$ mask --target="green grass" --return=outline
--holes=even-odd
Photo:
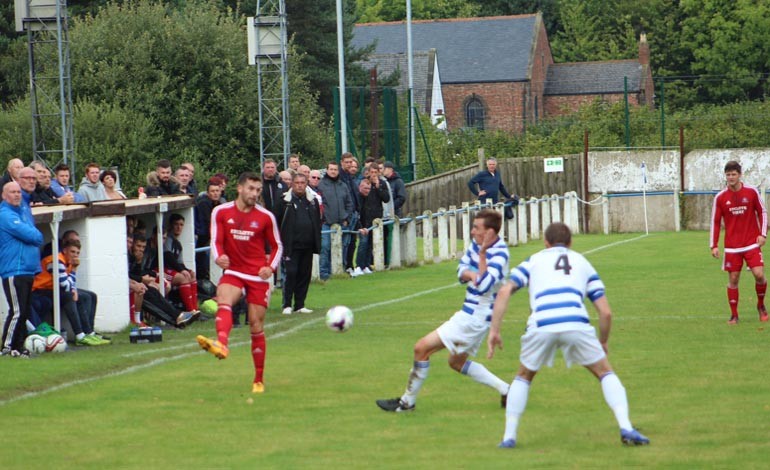
[[[553,369],[544,368],[535,380],[519,431],[519,447],[511,452],[496,449],[505,424],[496,393],[448,369],[445,352],[436,353],[415,413],[400,416],[379,411],[373,400],[398,396],[404,389],[414,342],[446,319],[462,304],[463,288],[453,284],[456,263],[450,262],[312,285],[307,303],[317,313],[285,318],[279,312],[280,296],[275,294],[268,316],[267,392],[248,403],[253,372],[245,328],[233,330],[231,358],[220,362],[197,350],[195,334],[213,334],[213,322],[200,323],[183,332],[165,331],[163,344],[130,345],[127,333],[115,335],[113,346],[42,356],[29,361],[0,359],[0,467],[26,469],[45,461],[61,468],[188,468],[384,468],[403,467],[424,468],[581,467],[766,468],[770,430],[770,383],[767,379],[768,329],[755,318],[753,283],[748,271],[742,276],[741,325],[727,326],[726,276],[709,254],[706,232],[575,237],[574,248],[586,254],[604,280],[614,315],[609,358],[628,392],[633,423],[652,439],[651,447],[627,448],[620,445],[616,423],[604,402],[597,381],[579,366],[567,370],[560,358]],[[504,326],[505,349],[488,362],[484,346],[478,359],[505,380],[510,380],[517,365],[519,339],[528,310],[525,292],[513,297]],[[355,326],[343,335],[326,330],[321,313],[335,304],[346,304],[356,311]],[[540,249],[540,241],[511,249],[513,263]],[[51,386],[82,382],[50,392]],[[590,251],[618,241],[628,241],[597,251]],[[433,288],[435,292],[403,299]]]

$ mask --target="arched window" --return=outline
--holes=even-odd
[[[485,118],[485,109],[483,104],[477,96],[473,95],[470,99],[467,100],[465,107],[465,123],[467,128],[480,130],[484,130]]]

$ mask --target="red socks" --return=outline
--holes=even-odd
[[[728,287],[727,290],[727,295],[731,311],[731,316],[737,318],[738,314],[739,289],[733,289]]]
[[[254,382],[263,382],[263,375],[266,350],[266,344],[264,332],[263,331],[256,334],[252,333],[251,336],[251,349],[255,370],[255,377]]]
[[[197,282],[192,282],[194,283],[183,284],[178,287],[180,297],[187,311],[194,311],[198,309],[197,298]]]
[[[763,284],[755,284],[755,289],[757,296],[757,308],[760,309],[764,307],[764,300],[767,287],[767,281]]]
[[[216,316],[215,324],[218,340],[222,345],[228,346],[229,334],[232,328],[232,310],[230,305],[223,304],[219,304]]]

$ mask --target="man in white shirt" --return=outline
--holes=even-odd
[[[605,400],[614,413],[620,428],[621,441],[628,445],[649,445],[649,439],[635,430],[630,422],[626,392],[607,359],[607,345],[611,324],[611,311],[605,293],[604,285],[593,267],[581,254],[571,250],[571,233],[568,225],[558,222],[548,226],[545,232],[545,249],[533,255],[511,270],[510,281],[501,288],[496,298],[488,339],[488,358],[492,358],[495,347],[502,347],[500,328],[511,294],[521,288],[529,286],[530,312],[525,334],[521,338],[520,368],[509,389],[507,400],[505,433],[499,448],[513,448],[516,444],[518,422],[526,407],[531,382],[543,363],[551,366],[557,348],[561,349],[568,367],[574,362],[581,364],[594,374],[600,381]],[[583,302],[584,297],[588,297],[598,311],[600,336],[598,340]]]

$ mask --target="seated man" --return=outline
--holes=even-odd
[[[141,307],[136,308],[178,328],[183,328],[198,319],[199,312],[181,312],[170,303],[160,292],[160,287],[154,272],[145,269],[144,264],[145,250],[148,242],[142,233],[134,233],[133,242],[128,260],[129,266],[129,278],[137,283],[143,284],[145,289],[141,289],[135,284],[131,291],[137,294],[139,290],[143,290],[142,295]]]
[[[86,309],[78,309],[78,292],[76,284],[77,279],[76,272],[79,265],[80,249],[80,242],[76,240],[68,240],[63,243],[61,251],[56,257],[56,262],[53,254],[46,257],[41,261],[42,271],[35,278],[33,285],[33,296],[39,296],[47,298],[53,298],[54,269],[55,269],[60,291],[60,302],[61,310],[66,316],[74,332],[77,345],[94,346],[110,344],[110,341],[95,333]]]
[[[165,247],[174,244],[168,242],[169,238],[167,230],[164,226],[163,231],[164,246],[163,251],[164,272],[163,277],[169,285],[167,291],[172,288],[174,294],[178,296],[185,309],[192,312],[198,310],[197,295],[197,282],[194,271],[188,269],[180,260],[182,247],[178,240],[173,240],[178,246],[174,247],[175,251]],[[152,236],[148,240],[148,246],[144,259],[144,269],[152,271],[159,278],[159,265],[157,243],[157,227],[154,227]],[[182,229],[184,223],[182,219]]]

